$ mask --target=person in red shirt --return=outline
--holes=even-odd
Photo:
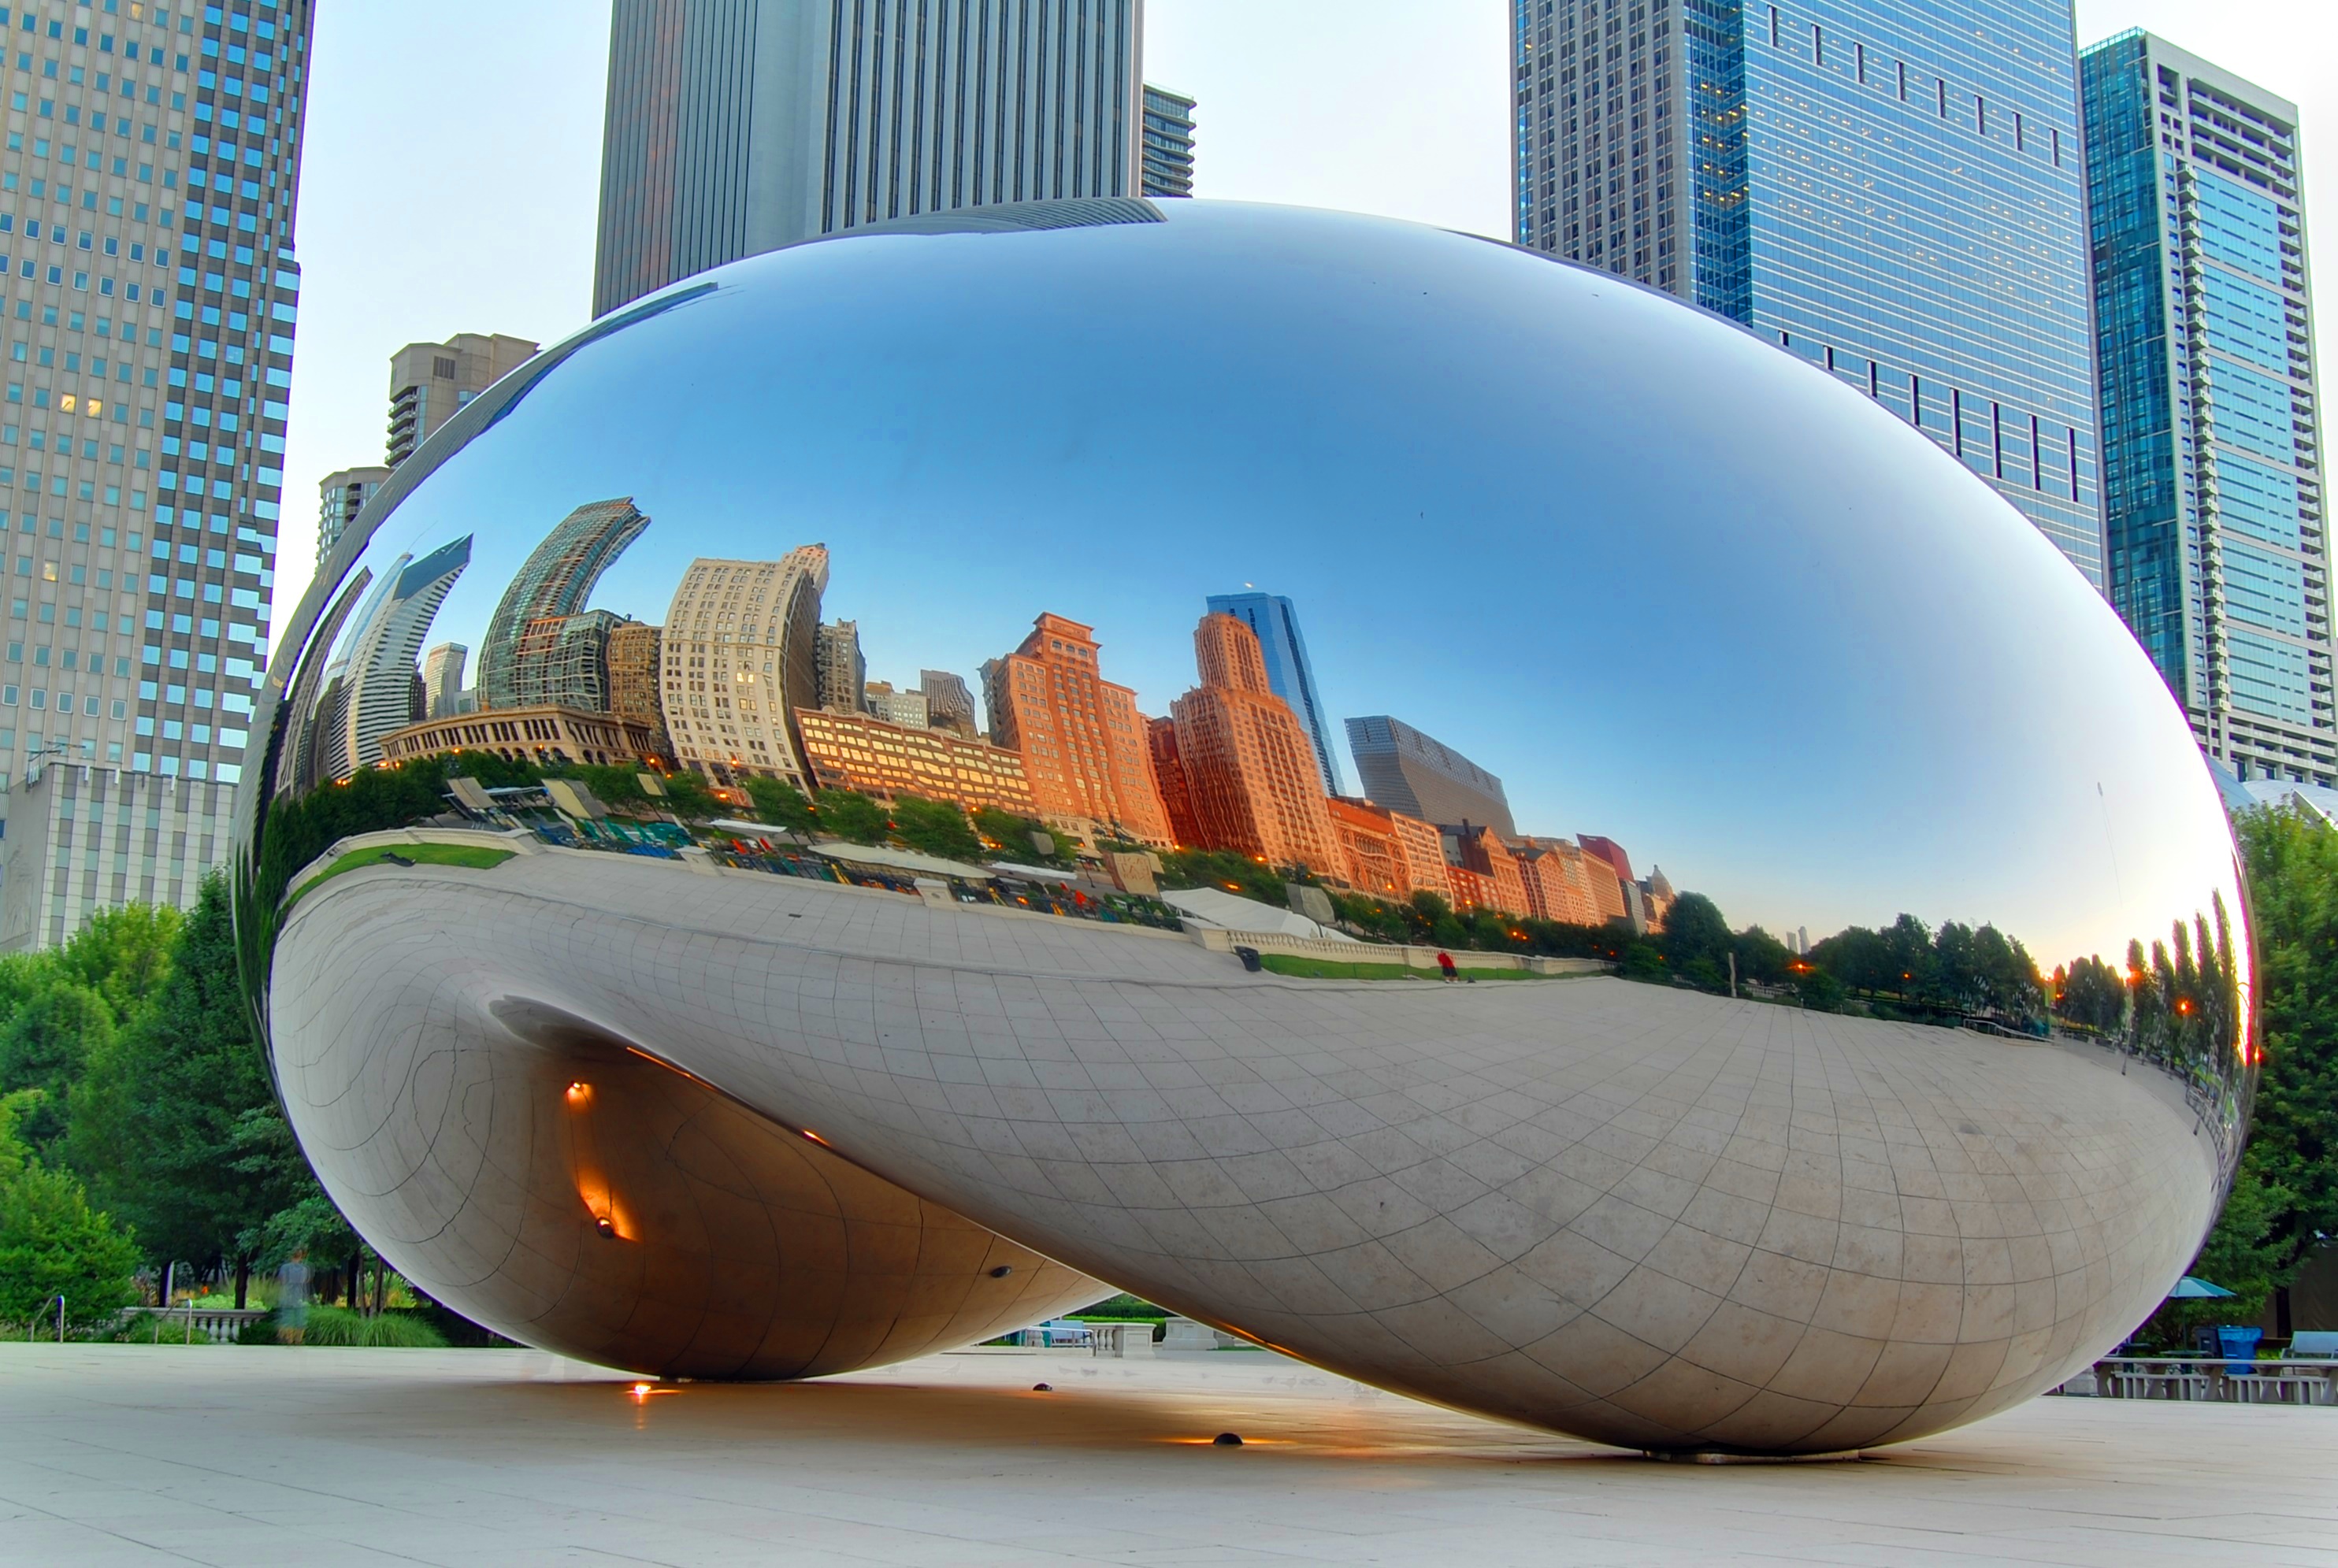
[[[1441,950],[1437,955],[1437,962],[1439,967],[1441,980],[1449,982],[1456,980],[1456,966],[1454,961],[1449,953]]]

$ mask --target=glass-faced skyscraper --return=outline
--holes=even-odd
[[[190,903],[203,869],[224,855],[233,785],[242,777],[254,688],[265,660],[299,280],[293,235],[311,10],[309,1],[66,5],[47,1],[0,8],[0,63],[8,81],[8,138],[0,156],[0,309],[11,345],[5,422],[0,425],[0,501],[12,543],[5,667],[0,670],[0,788],[8,819],[8,874],[0,879],[0,946],[61,941],[94,911],[131,899]],[[68,825],[50,850],[34,848],[41,820]]]
[[[616,0],[613,9],[594,312],[602,316],[673,280],[747,256],[859,225],[965,207],[1045,199],[1126,197],[1138,193],[1142,0]]]
[[[2085,210],[2072,14],[2068,0],[1513,0],[1515,236],[1518,243],[1632,277],[1733,318],[1916,423],[2029,517],[2098,585],[2103,580]]]
[[[2338,784],[2338,717],[2333,716],[2332,615],[2295,106],[2146,33],[2127,32],[2089,48],[2084,57],[2105,455],[2106,519],[2112,600],[2183,702],[2205,751],[2243,776]]]
[[[1194,182],[1195,99],[1148,83],[1143,89],[1142,193],[1146,197],[1191,197]]]
[[[1318,695],[1313,671],[1292,599],[1283,596],[1250,592],[1207,596],[1208,612],[1231,615],[1243,622],[1256,636],[1263,654],[1269,689],[1292,709],[1308,732],[1318,762],[1324,794],[1333,797],[1344,794],[1334,748],[1330,717]]]

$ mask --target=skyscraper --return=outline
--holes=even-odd
[[[339,760],[328,775],[337,777],[381,761],[380,738],[427,717],[424,683],[416,661],[437,612],[469,561],[472,538],[467,534],[421,558],[400,556],[386,577],[388,589],[371,604],[353,640],[344,679],[345,703]]]
[[[1464,823],[1491,828],[1507,838],[1516,833],[1500,779],[1426,734],[1393,718],[1383,715],[1347,719],[1344,725],[1366,796],[1376,804],[1438,825],[1455,826]]]
[[[1176,750],[1201,847],[1233,850],[1276,866],[1302,865],[1321,875],[1343,876],[1347,867],[1329,813],[1311,733],[1284,700],[1272,690],[1260,640],[1243,618],[1215,610],[1203,618],[1194,635],[1200,684],[1173,701]]]
[[[578,506],[558,524],[535,548],[507,587],[489,622],[480,655],[478,685],[481,708],[510,707],[542,699],[521,694],[543,691],[545,676],[522,674],[523,658],[543,659],[557,642],[557,635],[536,624],[581,613],[599,577],[650,524],[628,496]]]
[[[802,240],[879,220],[992,203],[1056,198],[1133,196],[1138,189],[1141,0],[923,0],[914,8],[894,4],[833,5],[805,0],[617,0],[613,10],[594,309],[596,317],[693,273]]]
[[[0,29],[12,113],[0,172],[14,222],[0,238],[6,283],[0,299],[11,343],[8,419],[20,429],[9,526],[30,569],[8,601],[10,641],[26,645],[26,669],[8,680],[48,677],[0,715],[0,773],[17,779],[34,751],[89,765],[72,782],[86,797],[126,802],[155,790],[96,775],[110,767],[229,785],[241,779],[254,684],[263,661],[281,495],[280,453],[300,288],[292,235],[312,7],[292,4],[10,7]],[[206,830],[175,841],[169,831],[101,858],[95,834],[43,872],[0,882],[8,944],[46,944],[69,907],[72,923],[124,898],[185,903],[225,845]]]
[[[969,739],[977,733],[974,699],[965,680],[955,673],[929,669],[921,671],[919,689],[926,698],[929,722],[935,728],[947,729]]]
[[[340,470],[329,475],[319,484],[320,500],[316,560],[321,566],[378,485],[389,476],[388,467],[371,466]]]
[[[1163,848],[1174,847],[1167,817],[1154,775],[1145,718],[1137,711],[1132,689],[1103,680],[1091,627],[1045,612],[1014,653],[985,662],[983,679],[992,740],[1022,753],[1024,773],[1042,818],[1064,823],[1090,837],[1116,836]]]
[[[392,356],[387,463],[394,468],[475,397],[538,352],[538,344],[514,337],[464,333],[443,343],[410,343]]]
[[[1194,169],[1194,99],[1147,83],[1143,88],[1142,192],[1144,197],[1190,197],[1193,193]]]
[[[1645,282],[1734,318],[1913,422],[2023,512],[2098,586],[2104,582],[2077,69],[2070,0],[1978,0],[1950,9],[1928,0],[1513,0],[1515,236],[1518,242]]]
[[[608,709],[613,714],[642,724],[649,731],[651,754],[671,760],[673,750],[660,697],[662,627],[630,620],[610,630],[604,650],[608,677]]]
[[[450,642],[433,646],[425,654],[422,669],[427,719],[452,718],[462,712],[463,683],[468,652],[467,645]]]
[[[2184,706],[2205,750],[2240,776],[2338,784],[2338,714],[2333,714],[2331,593],[2296,106],[2146,33],[2129,31],[2091,47],[2083,57],[2105,451],[2105,506],[2112,600]]]
[[[857,622],[840,621],[818,626],[815,649],[815,670],[819,706],[834,712],[866,711],[866,662],[859,643]]]
[[[1344,794],[1327,710],[1318,696],[1312,669],[1292,603],[1288,597],[1253,593],[1209,595],[1206,602],[1210,612],[1233,615],[1245,623],[1260,642],[1271,690],[1287,703],[1307,730],[1320,769],[1322,791],[1329,797]]]
[[[661,635],[662,707],[678,762],[727,785],[748,774],[778,777],[810,793],[818,782],[801,754],[792,713],[820,705],[816,662],[820,598],[829,579],[829,555],[824,544],[794,548],[778,561],[693,560],[676,588]]]

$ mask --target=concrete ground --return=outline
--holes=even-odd
[[[2338,1411],[2047,1398],[1974,1427],[1847,1463],[1727,1467],[1656,1462],[1423,1406],[1255,1350],[1115,1362],[1058,1353],[969,1352],[802,1385],[643,1389],[607,1372],[533,1352],[103,1347],[0,1344],[0,1563],[34,1564],[732,1563],[2338,1563]],[[1243,1447],[1212,1446],[1222,1430],[1243,1434]]]

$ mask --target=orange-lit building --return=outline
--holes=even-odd
[[[1404,863],[1395,841],[1390,813],[1379,808],[1341,798],[1331,798],[1326,808],[1344,858],[1344,872],[1351,885],[1361,892],[1399,900],[1409,897],[1411,889],[1404,874]]]
[[[1214,612],[1203,618],[1194,634],[1200,684],[1172,703],[1177,748],[1203,847],[1236,851],[1275,866],[1303,865],[1320,875],[1342,876],[1347,868],[1321,789],[1321,771],[1311,734],[1284,701],[1272,691],[1258,635],[1236,616]]]
[[[1024,773],[1037,812],[1044,819],[1071,821],[1159,848],[1175,847],[1167,813],[1154,779],[1145,720],[1136,710],[1133,690],[1102,679],[1091,627],[1044,613],[1017,652],[984,666],[985,696],[994,742],[1020,753]]]
[[[992,808],[1027,818],[1037,814],[1017,753],[949,731],[898,725],[866,715],[803,709],[795,715],[805,754],[818,787],[849,789],[889,801],[900,794],[954,803],[968,810]]]
[[[1530,914],[1547,920],[1596,926],[1623,913],[1621,894],[1611,867],[1604,860],[1587,856],[1579,847],[1567,840],[1528,838],[1518,855]],[[1604,904],[1594,884],[1605,884],[1610,894]]]
[[[1486,885],[1482,906],[1508,914],[1522,916],[1529,913],[1528,895],[1517,860],[1500,837],[1491,828],[1475,827],[1444,830],[1448,860],[1472,873]]]
[[[1334,797],[1325,802],[1351,885],[1363,891],[1395,899],[1409,899],[1416,891],[1429,891],[1450,902],[1452,891],[1439,833],[1434,825],[1363,800]]]
[[[1174,839],[1180,846],[1199,847],[1202,838],[1178,746],[1174,718],[1161,717],[1148,720],[1148,742],[1156,783]]]

